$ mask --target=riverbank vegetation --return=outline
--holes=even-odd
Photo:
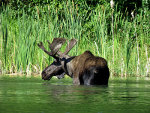
[[[57,0],[32,0],[28,1],[20,0],[5,0],[5,3],[1,3],[0,14],[0,74],[12,74],[16,73],[19,74],[32,75],[34,74],[39,75],[43,69],[51,63],[54,60],[38,48],[37,43],[41,41],[48,47],[47,40],[51,41],[56,37],[63,37],[68,39],[75,38],[78,40],[77,45],[70,51],[69,55],[78,55],[82,53],[86,50],[90,50],[94,54],[103,57],[107,59],[111,74],[111,76],[119,76],[123,77],[134,76],[146,76],[150,75],[150,16],[149,5],[145,0],[141,0],[141,4],[132,3],[127,0],[124,2],[116,1],[113,9],[111,9],[109,0],[96,0],[92,1],[86,0],[81,1],[79,0],[64,0],[60,2]],[[133,9],[128,6],[132,5]],[[63,46],[62,50],[63,52],[64,48]]]

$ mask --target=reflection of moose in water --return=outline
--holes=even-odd
[[[67,102],[69,104],[80,104],[85,103],[90,101],[90,104],[95,104],[95,102],[99,102],[99,100],[104,102],[104,101],[108,100],[105,98],[109,98],[110,94],[109,89],[106,85],[106,87],[104,86],[95,86],[87,87],[82,85],[78,86],[66,85],[56,85],[55,83],[53,84],[46,83],[41,87],[43,87],[45,92],[43,93],[48,96],[47,100],[48,98],[50,103],[52,101],[59,103],[63,103],[64,106],[64,102],[65,104],[66,102],[65,107],[68,107],[66,106]],[[62,106],[57,106],[60,107]]]
[[[49,80],[53,77],[51,76],[56,76],[59,78],[63,78],[65,74],[66,74],[72,78],[73,78],[73,83],[77,85],[81,84],[88,85],[106,85],[108,84],[109,74],[109,69],[107,65],[107,61],[104,58],[95,56],[89,51],[86,51],[82,54],[78,56],[73,56],[73,57],[68,55],[69,52],[77,42],[75,39],[72,39],[68,44],[64,53],[60,52],[59,50],[64,42],[65,44],[66,39],[62,38],[54,38],[53,42],[51,44],[48,40],[50,50],[51,50],[50,52],[46,50],[41,41],[38,45],[44,52],[53,57],[55,60],[52,64],[45,68],[42,73],[42,79],[47,80]]]

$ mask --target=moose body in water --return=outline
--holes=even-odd
[[[76,85],[83,85],[81,84],[88,85],[107,85],[108,83],[110,72],[109,74],[109,69],[107,63],[107,62],[104,58],[96,56],[93,55],[90,51],[86,51],[82,54],[78,56],[70,56],[68,55],[69,51],[73,48],[77,41],[75,39],[71,39],[70,43],[69,41],[66,48],[66,49],[64,53],[60,52],[59,50],[64,43],[65,43],[66,39],[62,38],[54,38],[53,42],[51,44],[48,40],[50,50],[51,50],[50,52],[45,49],[42,42],[41,42],[38,44],[39,48],[40,48],[49,55],[53,57],[55,59],[53,63],[47,67],[42,71],[42,79],[46,80],[50,80],[53,76],[57,76],[59,78],[63,78],[65,74],[66,74],[72,78],[73,78],[73,83]]]

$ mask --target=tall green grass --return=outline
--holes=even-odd
[[[85,23],[83,15],[79,14],[79,10],[77,5],[69,1],[65,2],[61,9],[63,13],[58,13],[58,9],[53,5],[38,6],[33,10],[31,15],[27,15],[25,10],[23,8],[20,15],[20,11],[13,10],[8,7],[0,13],[0,69],[3,74],[10,74],[14,73],[30,75],[34,73],[38,74],[47,66],[54,60],[37,47],[37,43],[42,41],[48,50],[48,44],[45,42],[48,40],[52,41],[56,37],[63,37],[68,39],[75,38],[78,40],[77,46],[70,51],[69,55],[77,55],[81,54],[86,50],[90,50],[94,54],[105,58],[108,62],[109,67],[111,72],[111,76],[137,76],[147,76],[150,71],[149,62],[150,64],[150,28],[149,24],[150,16],[149,17],[150,12],[147,10],[141,11],[131,22],[126,18],[119,12],[114,12],[114,42],[113,42],[111,29],[111,13],[110,6],[106,5],[99,5],[95,10],[91,11],[90,16],[90,20]],[[113,56],[113,45],[114,47],[114,59]],[[65,47],[62,47],[62,52]]]

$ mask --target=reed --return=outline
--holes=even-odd
[[[37,43],[40,41],[44,42],[48,50],[47,40],[52,41],[54,37],[63,37],[68,39],[75,38],[78,40],[77,46],[70,51],[70,55],[78,55],[82,53],[86,50],[90,50],[92,52],[96,55],[101,56],[107,59],[109,67],[111,72],[111,76],[115,76],[115,75],[124,77],[133,76],[147,76],[149,73],[149,59],[150,57],[148,53],[150,52],[149,21],[150,20],[149,11],[145,9],[145,12],[141,11],[141,13],[135,16],[131,22],[127,19],[119,12],[113,11],[113,37],[110,29],[111,24],[111,9],[109,5],[99,5],[95,10],[91,11],[90,15],[90,19],[86,22],[84,17],[79,12],[78,6],[72,1],[68,1],[63,4],[60,12],[53,4],[49,5],[41,6],[37,6],[33,11],[32,9],[31,15],[28,15],[26,10],[23,9],[22,12],[13,10],[8,7],[0,13],[1,20],[0,25],[0,60],[1,64],[0,67],[3,74],[11,74],[16,73],[28,75],[39,74],[45,67],[51,63],[53,59],[40,50],[37,46]],[[63,51],[65,47],[61,49]],[[17,14],[17,18],[15,17]]]

